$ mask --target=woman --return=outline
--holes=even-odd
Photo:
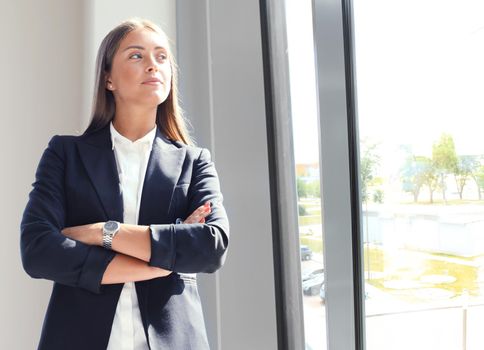
[[[159,27],[146,20],[132,19],[117,26],[104,39],[98,52],[96,87],[92,121],[82,136],[54,136],[42,155],[21,224],[21,252],[23,267],[30,276],[54,281],[52,293],[44,321],[38,348],[52,350],[99,349],[209,349],[196,281],[196,272],[216,272],[224,263],[229,237],[229,225],[217,175],[209,150],[192,146],[178,106],[176,84],[176,66],[165,35]]]

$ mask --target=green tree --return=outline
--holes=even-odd
[[[417,157],[417,158],[421,168],[422,183],[428,187],[429,191],[430,199],[430,203],[433,203],[433,194],[440,186],[439,175],[438,171],[435,167],[433,162],[430,158],[422,156]]]
[[[362,155],[360,158],[360,168],[361,190],[362,202],[367,202],[369,198],[369,194],[368,189],[371,183],[375,176],[376,170],[379,164],[380,160],[379,156],[376,152],[376,144],[369,144],[369,145],[362,141]]]
[[[426,181],[425,174],[429,162],[423,157],[414,156],[413,154],[409,153],[400,171],[402,184],[402,190],[411,193],[413,196],[414,202],[418,202],[418,198],[422,187],[424,186]]]
[[[370,144],[363,140],[360,145],[361,145],[360,166],[360,171],[361,197],[363,202],[365,206],[365,215],[366,239],[367,249],[369,249],[370,242],[369,239],[368,210],[368,202],[369,196],[368,189],[372,181],[374,180],[376,171],[380,161],[380,157],[376,152],[377,144]],[[367,254],[367,260],[368,278],[370,281],[371,277],[370,254]],[[383,192],[381,198],[383,201]]]
[[[382,189],[376,189],[374,193],[373,194],[373,201],[376,203],[382,204],[383,202],[384,197],[384,193]]]
[[[308,183],[307,184],[307,192],[310,196],[318,198],[320,197],[320,184],[319,180],[315,180]]]
[[[473,175],[474,181],[475,181],[478,188],[478,192],[479,200],[481,200],[481,192],[483,188],[484,190],[484,165],[480,165],[477,169],[475,173]]]
[[[304,198],[308,196],[307,183],[304,181],[299,177],[298,176],[296,180],[297,182],[297,188],[298,198]]]
[[[476,172],[479,167],[479,162],[475,156],[466,155],[464,156],[458,156],[458,159],[456,167],[454,171],[454,176],[459,195],[460,199],[463,200],[463,191],[466,184],[469,179],[473,178],[473,174]],[[480,190],[479,195],[480,197]]]
[[[308,215],[308,213],[305,207],[300,204],[298,204],[298,212],[299,216],[304,216]]]
[[[456,154],[455,147],[453,139],[451,135],[443,132],[438,142],[434,143],[432,147],[432,159],[433,165],[439,174],[440,180],[440,186],[442,191],[444,202],[447,203],[446,192],[445,179],[446,175],[450,173],[454,173],[457,167],[458,159]]]

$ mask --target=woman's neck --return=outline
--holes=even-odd
[[[156,107],[152,110],[142,110],[134,108],[128,108],[124,107],[117,109],[113,121],[113,125],[117,131],[125,137],[132,141],[136,141],[137,139],[141,138],[154,128],[156,121]]]

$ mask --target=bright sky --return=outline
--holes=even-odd
[[[356,67],[357,77],[358,111],[361,137],[367,137],[382,142],[381,150],[383,158],[390,157],[400,144],[411,144],[416,154],[431,156],[431,144],[438,139],[443,131],[453,135],[458,154],[484,154],[484,0],[443,1],[431,0],[353,0],[354,10]],[[310,1],[288,0],[289,50],[291,69],[294,138],[297,163],[318,162],[318,151],[315,93],[309,86],[314,86],[314,76],[312,48]]]

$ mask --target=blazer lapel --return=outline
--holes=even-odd
[[[156,136],[153,145],[148,164],[143,187],[140,207],[138,223],[147,225],[155,223],[170,223],[173,209],[171,206],[173,193],[181,173],[186,151],[185,147],[178,148],[175,144],[165,137],[161,131],[157,127]]]
[[[161,131],[157,128],[155,137],[149,159],[143,186],[138,223],[145,224],[169,222],[174,208],[170,207],[175,186],[181,173],[186,151],[185,147],[178,147],[163,135]],[[114,220],[123,222],[123,204],[115,156],[112,148],[109,125],[92,134],[87,135],[78,140],[77,144],[82,161],[103,206],[106,216],[106,220]]]
[[[78,149],[83,163],[86,169],[88,175],[96,191],[103,206],[107,220],[115,220],[123,223],[123,204],[115,156],[112,147],[109,128],[109,123],[107,126],[96,132],[80,138],[77,143]]]
[[[168,223],[171,221],[171,205],[174,189],[182,170],[182,166],[185,158],[186,150],[183,146],[179,148],[171,141],[166,138],[157,127],[155,138],[150,155],[144,180],[139,211],[138,224],[144,225]],[[145,335],[148,337],[148,325],[147,321],[149,312],[147,302],[150,283],[149,279],[144,281],[139,281],[135,283],[138,299],[140,311],[144,324]]]

